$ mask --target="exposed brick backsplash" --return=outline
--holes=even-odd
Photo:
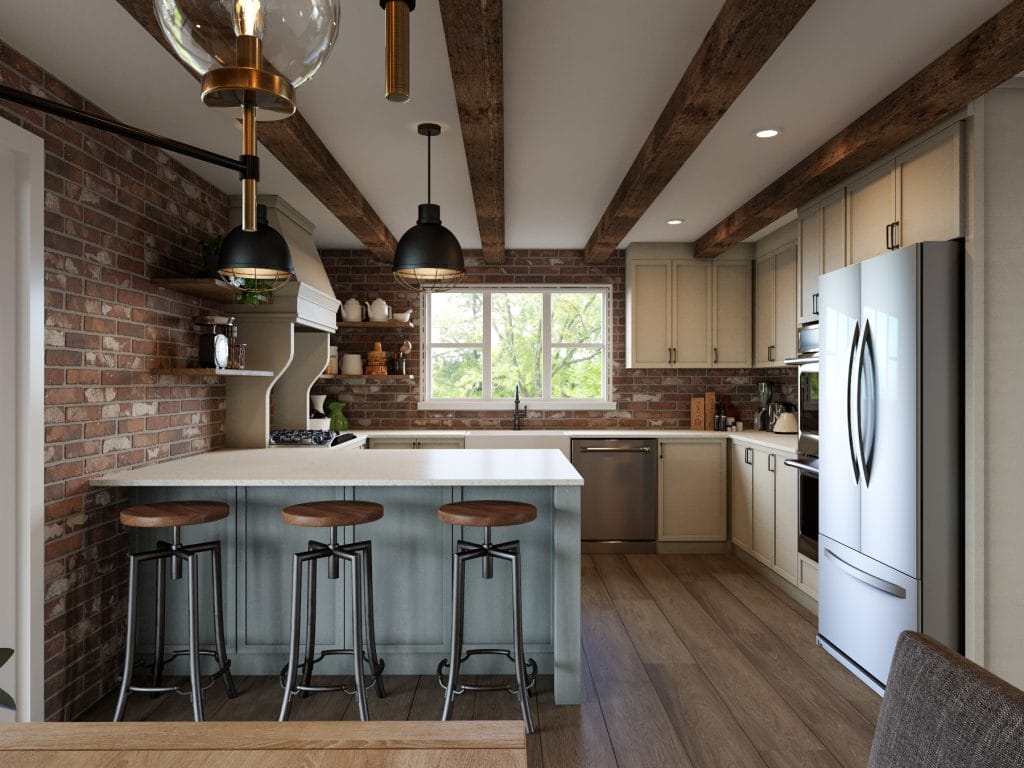
[[[775,385],[778,400],[796,403],[796,375],[794,369],[626,369],[625,364],[625,259],[621,250],[603,265],[585,264],[579,250],[510,250],[504,265],[485,265],[477,252],[467,252],[467,277],[464,284],[590,284],[611,286],[610,324],[613,410],[530,411],[523,424],[525,428],[550,429],[611,428],[690,428],[690,397],[712,389],[726,404],[728,412],[751,428],[758,404],[757,381],[768,380]],[[419,410],[420,381],[387,380],[347,383],[323,379],[313,391],[346,402],[351,427],[368,429],[447,428],[451,429],[512,428],[511,402],[508,411],[467,411]],[[379,339],[387,351],[394,351],[404,337],[413,342],[409,371],[418,372],[421,364],[420,297],[396,284],[389,267],[365,251],[323,251],[322,259],[338,299],[371,300],[379,296],[398,310],[413,308],[417,328],[406,333],[388,330],[375,335],[367,330],[342,329],[335,338],[340,354],[348,352],[363,354]]]
[[[89,487],[90,478],[108,471],[208,450],[223,443],[224,389],[216,380],[151,374],[152,367],[182,366],[196,355],[196,337],[190,321],[198,302],[184,295],[154,288],[150,277],[194,274],[201,265],[197,241],[227,231],[228,197],[158,150],[1,101],[0,116],[43,138],[45,145],[45,516],[45,711],[47,719],[72,719],[112,689],[123,649],[128,540],[118,520],[121,495]],[[101,110],[0,41],[0,82],[100,114]]]

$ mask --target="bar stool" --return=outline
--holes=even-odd
[[[121,523],[127,527],[142,528],[172,527],[172,542],[158,541],[156,550],[129,553],[130,569],[125,661],[121,686],[113,722],[120,722],[123,718],[129,692],[156,693],[174,692],[191,697],[194,721],[204,720],[200,663],[200,656],[212,656],[218,665],[206,687],[223,676],[229,699],[236,697],[237,693],[230,671],[231,662],[227,657],[224,638],[221,575],[221,550],[219,540],[189,545],[181,544],[181,527],[220,521],[229,515],[229,507],[226,503],[203,501],[168,501],[133,506],[123,509],[120,514]],[[138,575],[140,564],[152,561],[157,563],[156,624],[152,684],[148,686],[132,685],[134,662],[134,645],[137,626]],[[187,649],[177,650],[164,659],[166,570],[164,564],[168,559],[171,563],[171,580],[181,580],[183,563],[187,572],[189,645]],[[216,650],[205,650],[199,648],[198,615],[198,556],[206,551],[212,555],[213,603]],[[177,656],[189,656],[189,689],[162,685],[163,667]]]
[[[526,503],[510,501],[465,501],[442,505],[438,510],[438,518],[444,523],[456,526],[485,528],[483,544],[458,540],[454,564],[451,645],[450,658],[441,660],[437,669],[438,679],[445,691],[442,720],[451,720],[455,696],[467,691],[484,691],[505,690],[517,696],[527,733],[533,733],[534,729],[528,696],[537,674],[537,664],[533,659],[525,660],[522,630],[521,574],[520,544],[518,540],[499,543],[492,543],[492,527],[523,524],[533,521],[537,515],[536,507]],[[511,562],[513,579],[513,622],[514,645],[512,653],[506,649],[472,649],[463,654],[464,596],[466,564],[471,560],[483,558],[483,578],[490,579],[493,575],[493,557]],[[470,657],[482,654],[495,654],[504,656],[514,662],[516,673],[516,686],[459,684],[460,666]],[[444,667],[450,667],[446,678],[444,672]]]
[[[377,656],[374,628],[372,582],[372,550],[370,540],[340,545],[337,528],[366,524],[380,519],[383,515],[383,506],[374,502],[329,500],[293,505],[282,510],[282,519],[286,524],[304,527],[331,528],[330,543],[309,541],[307,551],[295,553],[293,559],[293,586],[289,662],[281,673],[284,694],[279,720],[288,720],[293,696],[298,694],[341,691],[356,697],[361,721],[369,720],[364,662],[369,663],[371,682],[380,698],[386,696],[382,676],[385,662]],[[316,568],[318,560],[328,558],[328,579],[338,579],[340,561],[351,564],[352,576],[351,592],[352,602],[353,636],[352,649],[326,649],[314,658],[316,615]],[[313,686],[311,682],[314,665],[330,655],[353,655],[354,690],[342,685]],[[304,660],[300,663],[298,659],[300,636],[302,589],[302,566],[308,563],[308,574],[306,640]]]

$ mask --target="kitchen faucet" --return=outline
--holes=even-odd
[[[519,392],[520,388],[518,384],[515,387],[515,393],[513,417],[513,430],[519,430],[521,419],[526,416],[527,407],[524,405],[520,410],[520,397]]]

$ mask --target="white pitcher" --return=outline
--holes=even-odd
[[[373,322],[382,322],[390,320],[391,310],[388,304],[381,298],[377,298],[372,303],[366,302],[369,320]]]
[[[350,298],[342,304],[341,308],[343,321],[348,322],[358,322],[363,319],[362,310],[362,304],[355,298]]]

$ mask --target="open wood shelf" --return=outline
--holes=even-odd
[[[359,380],[377,380],[381,379],[400,380],[411,380],[415,379],[415,375],[411,374],[366,375],[330,374],[323,374],[318,378],[323,379],[332,379],[356,381]]]
[[[363,328],[367,329],[372,328],[383,329],[387,328],[398,329],[411,329],[416,327],[412,321],[405,321],[390,320],[386,321],[341,321],[337,324],[339,328]]]
[[[221,376],[239,376],[262,377],[272,377],[275,373],[272,371],[249,369],[191,368],[154,368],[149,371],[153,374],[170,375],[195,376],[208,376],[212,375]]]
[[[154,278],[151,282],[157,287],[169,289],[201,298],[225,304],[231,304],[236,303],[236,297],[238,293],[238,289],[232,286],[225,281],[217,278]]]

